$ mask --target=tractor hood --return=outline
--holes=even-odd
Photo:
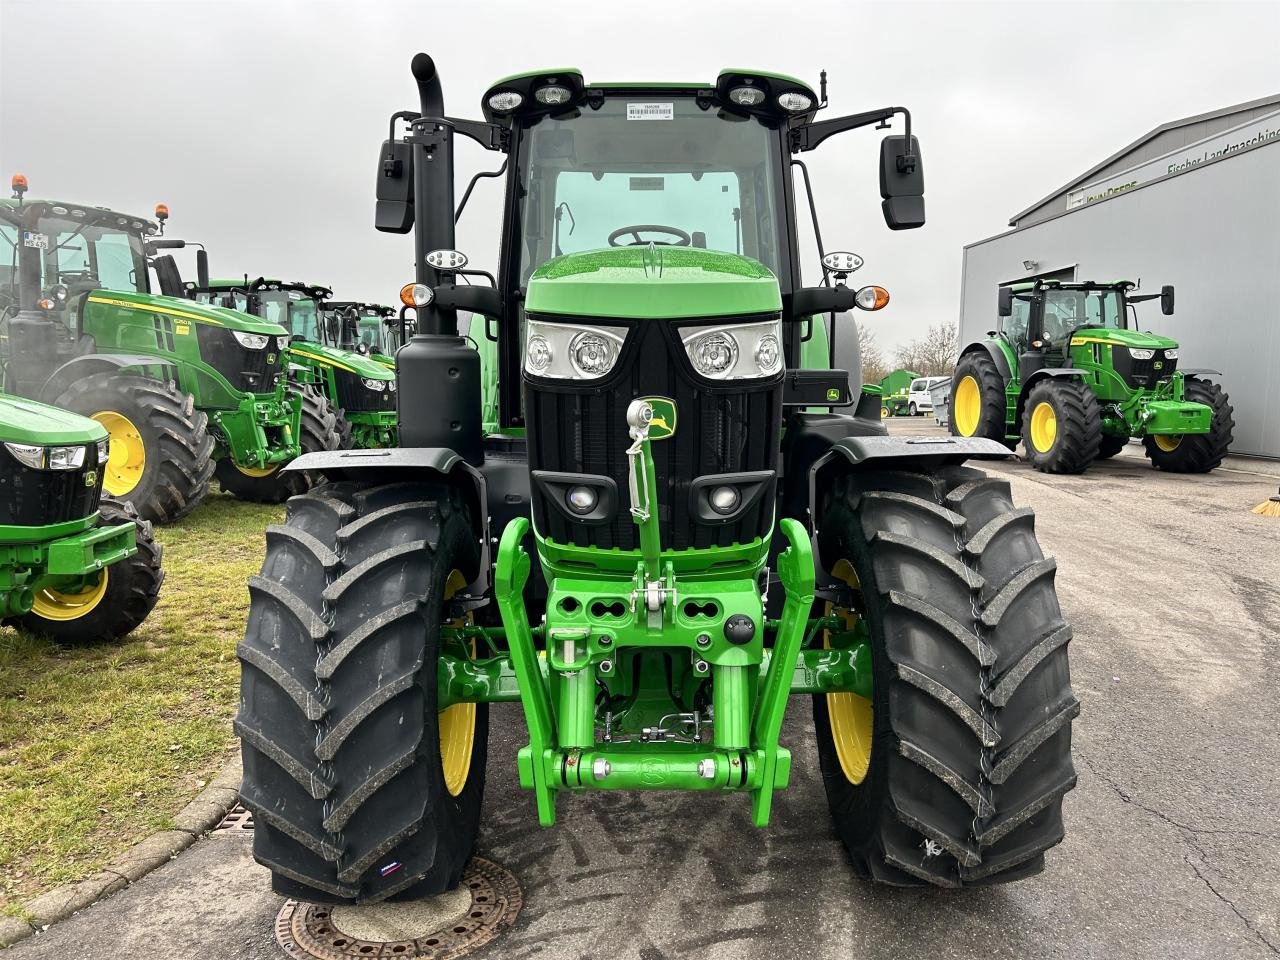
[[[525,310],[536,314],[655,319],[764,314],[777,314],[782,306],[777,280],[764,265],[747,257],[705,249],[654,245],[611,248],[572,253],[548,260],[537,269],[529,281]]]
[[[100,289],[90,292],[87,302],[172,316],[176,319],[216,326],[235,331],[273,336],[285,336],[289,332],[280,325],[248,314],[222,307],[201,303],[183,298]]]
[[[385,364],[362,354],[308,341],[295,343],[289,345],[289,354],[296,360],[331,366],[369,379],[394,380],[394,371]]]
[[[1172,349],[1178,347],[1178,342],[1170,338],[1157,334],[1144,331],[1108,328],[1089,328],[1075,332],[1072,337],[1072,345],[1097,342],[1133,348],[1164,349]]]
[[[66,410],[29,400],[7,395],[0,395],[0,441],[41,445],[86,444],[107,438],[107,430],[95,421]]]

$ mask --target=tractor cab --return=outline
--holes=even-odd
[[[400,345],[399,323],[394,308],[380,304],[352,301],[330,301],[321,305],[321,319],[327,341],[345,350],[367,354],[376,358],[391,358]]]

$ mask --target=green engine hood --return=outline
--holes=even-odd
[[[543,262],[530,279],[525,303],[528,313],[581,316],[658,319],[779,313],[781,302],[777,280],[763,264],[743,256],[697,248],[652,245],[611,248],[568,254]]]
[[[1177,341],[1155,333],[1134,330],[1106,328],[1091,328],[1078,331],[1072,337],[1072,345],[1094,342],[1100,342],[1132,348],[1169,349],[1178,347]]]
[[[95,421],[72,412],[33,401],[8,395],[0,395],[0,441],[47,445],[70,444],[86,444],[107,438],[107,430]]]
[[[239,311],[176,297],[100,289],[89,294],[88,302],[172,316],[176,319],[208,324],[242,332],[279,336],[286,336],[288,332],[283,326]]]
[[[395,379],[394,371],[390,370],[387,365],[372,358],[372,357],[308,341],[290,344],[289,353],[294,361],[333,366],[369,379],[390,380]]]

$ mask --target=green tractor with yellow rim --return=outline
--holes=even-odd
[[[985,338],[962,349],[953,377],[949,430],[957,437],[987,437],[1013,449],[1021,441],[1034,468],[1049,473],[1081,473],[1095,460],[1115,457],[1133,437],[1141,440],[1153,467],[1174,472],[1207,473],[1221,464],[1230,447],[1234,425],[1229,398],[1221,386],[1207,379],[1219,371],[1179,368],[1179,344],[1171,338],[1138,329],[1136,304],[1159,298],[1164,316],[1174,313],[1174,287],[1165,285],[1159,294],[1138,294],[1134,282],[1078,283],[1042,280],[1000,287],[998,301],[999,327]]]

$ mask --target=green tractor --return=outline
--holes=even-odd
[[[0,394],[0,625],[12,626],[65,643],[84,643],[122,639],[143,622],[154,607],[163,578],[160,546],[153,541],[151,523],[140,519],[132,506],[101,497],[111,451],[106,428],[98,422],[45,404]]]
[[[284,525],[269,527],[262,574],[251,579],[236,730],[243,746],[242,800],[255,814],[254,852],[282,894],[316,902],[372,901],[437,893],[457,883],[475,845],[485,778],[490,702],[519,701],[529,733],[515,764],[541,824],[552,825],[562,792],[697,790],[750,806],[752,823],[767,826],[775,793],[789,784],[793,754],[779,742],[789,696],[812,699],[818,754],[832,817],[858,875],[886,884],[986,885],[1034,874],[1063,834],[1061,798],[1075,783],[1069,740],[1078,705],[1069,683],[1066,625],[1027,510],[1014,508],[1008,485],[962,463],[1009,456],[1005,446],[983,438],[891,438],[879,420],[878,395],[861,391],[853,310],[887,304],[883,288],[845,286],[856,255],[823,253],[824,285],[802,284],[799,225],[817,212],[792,179],[793,157],[842,132],[903,118],[905,129],[881,142],[880,189],[890,229],[923,225],[923,163],[903,107],[817,120],[826,98],[792,77],[735,69],[703,83],[589,83],[574,69],[505,78],[483,95],[483,122],[447,116],[433,59],[421,53],[412,60],[421,106],[379,151],[376,227],[415,235],[417,333],[397,354],[400,449],[310,454],[289,467],[322,473],[330,482],[290,501]],[[475,282],[454,242],[453,143],[460,134],[506,156],[504,225],[494,286]],[[459,310],[490,322],[498,343],[489,354],[475,322],[460,336]],[[483,429],[486,384],[499,396],[496,428]]]
[[[391,447],[397,443],[394,372],[387,365],[352,347],[339,346],[339,330],[331,327],[322,311],[332,291],[324,286],[286,282],[260,277],[254,281],[216,280],[188,291],[195,299],[227,304],[286,327],[290,335],[289,358],[291,379],[313,398],[323,398],[334,417],[341,449]]]
[[[155,222],[99,207],[67,202],[24,199],[26,179],[17,176],[12,199],[0,199],[0,361],[4,391],[74,411],[99,421],[109,432],[111,453],[103,475],[107,495],[132,504],[143,519],[167,523],[188,514],[205,496],[214,471],[226,490],[247,499],[276,503],[308,488],[306,474],[282,474],[278,468],[306,449],[323,449],[333,423],[319,423],[321,440],[311,443],[300,401],[286,392],[283,358],[288,339],[285,329],[251,316],[187,300],[169,249],[185,246],[184,241],[162,238]],[[151,293],[149,271],[154,271],[161,293]],[[169,211],[161,204],[156,213],[162,225]]]
[[[320,305],[321,319],[327,333],[342,349],[360,353],[394,370],[394,355],[406,338],[401,333],[400,320],[394,308],[380,304],[352,301],[330,301]]]
[[[1034,468],[1051,473],[1082,473],[1094,460],[1115,457],[1131,438],[1140,438],[1154,468],[1177,472],[1206,473],[1220,465],[1231,446],[1234,423],[1226,391],[1204,377],[1220,373],[1205,369],[1179,369],[1179,343],[1167,337],[1138,329],[1135,304],[1159,298],[1164,316],[1174,313],[1174,287],[1165,285],[1160,294],[1137,294],[1131,281],[1109,283],[1037,281],[1000,287],[998,305],[999,329],[962,349],[953,377],[950,429],[954,436],[991,438],[1013,449],[1021,439]]]

